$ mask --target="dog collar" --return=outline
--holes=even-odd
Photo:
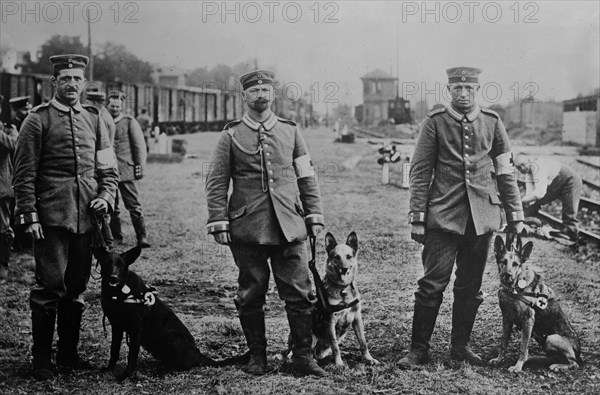
[[[500,287],[508,296],[521,301],[527,305],[533,308],[537,308],[543,311],[548,305],[549,296],[547,294],[535,292],[524,292],[525,288],[530,285],[534,290],[540,280],[541,276],[536,273],[533,280],[527,284],[523,287],[521,287],[520,280],[515,288],[511,288],[504,286]],[[534,302],[525,298],[536,298],[536,301]]]

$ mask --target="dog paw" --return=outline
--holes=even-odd
[[[376,359],[371,357],[370,359],[366,359],[366,363],[370,365],[380,365],[381,363]]]
[[[513,366],[512,366],[508,368],[508,371],[512,373],[518,373],[522,372],[522,367],[518,364]]]
[[[489,365],[493,366],[497,366],[501,365],[504,361],[504,359],[499,357],[498,358],[494,358],[489,361]]]
[[[564,372],[569,370],[570,368],[570,366],[569,365],[561,364],[553,364],[549,366],[549,369],[554,372]]]
[[[330,372],[333,373],[341,373],[347,369],[346,365],[342,364],[344,363],[339,364],[335,363],[333,364],[327,365],[325,369]]]

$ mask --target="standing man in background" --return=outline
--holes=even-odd
[[[265,374],[267,364],[264,309],[271,268],[280,297],[284,302],[293,342],[293,369],[300,374],[320,376],[327,374],[314,361],[312,353],[312,312],[315,299],[312,293],[305,242],[307,235],[316,236],[324,226],[320,193],[312,163],[304,140],[295,123],[278,117],[270,109],[274,96],[274,72],[258,70],[240,76],[240,82],[243,88],[242,97],[248,106],[248,111],[241,120],[234,121],[225,126],[213,156],[212,165],[206,177],[206,191],[209,217],[207,227],[218,243],[229,245],[239,271],[237,295],[235,301],[240,321],[251,355],[246,372],[257,375]],[[286,169],[293,169],[296,177],[291,180]],[[234,186],[228,198],[230,182]]]
[[[9,263],[11,255],[11,249],[14,236],[14,232],[11,226],[14,196],[12,185],[13,166],[12,159],[18,135],[17,128],[13,125],[0,123],[0,281],[7,279]],[[1,115],[3,97],[0,95],[0,113]]]
[[[140,113],[136,119],[141,127],[146,145],[147,151],[149,150],[149,141],[151,134],[153,120],[149,115],[146,108],[142,108]]]
[[[98,90],[97,88],[86,90],[86,99],[89,105],[93,106],[98,112],[105,125],[106,129],[108,132],[111,143],[112,145],[114,143],[114,139],[116,128],[114,121],[111,115],[106,108],[105,104],[106,98],[105,93]]]
[[[90,276],[92,259],[91,245],[93,228],[89,209],[101,216],[112,209],[117,185],[117,175],[114,155],[104,124],[95,110],[80,105],[80,96],[86,81],[84,74],[89,59],[81,55],[57,55],[49,57],[55,71],[51,79],[56,93],[52,100],[33,109],[21,127],[14,156],[14,174],[13,181],[16,203],[15,214],[17,221],[34,240],[35,274],[36,284],[31,291],[33,376],[41,380],[51,379],[54,375],[51,358],[55,321],[57,317],[58,349],[56,360],[58,365],[73,369],[88,369],[92,366],[78,355],[78,347],[82,317],[85,306],[82,296]]]
[[[410,175],[410,208],[411,238],[424,246],[422,254],[423,277],[419,279],[415,299],[410,353],[398,362],[401,369],[412,369],[428,360],[429,342],[433,332],[445,289],[449,283],[455,262],[457,267],[453,291],[452,324],[450,358],[478,366],[483,364],[481,357],[472,351],[468,345],[478,309],[484,298],[480,290],[493,232],[499,229],[502,221],[501,210],[503,205],[509,225],[513,231],[522,232],[524,216],[515,176],[507,133],[497,113],[479,106],[475,101],[481,70],[468,67],[458,67],[447,70],[449,82],[447,87],[452,99],[450,106],[431,111],[423,122],[412,161]],[[491,174],[492,164],[495,170],[495,179]]]
[[[19,97],[13,98],[9,100],[13,113],[12,122],[19,131],[24,120],[32,109],[31,101],[29,96]]]
[[[113,146],[117,159],[120,179],[118,184],[119,190],[111,220],[111,230],[116,244],[122,242],[123,238],[120,216],[119,197],[122,197],[125,208],[129,211],[131,220],[136,234],[137,245],[143,248],[150,247],[147,236],[142,207],[138,197],[137,181],[142,179],[146,165],[147,151],[141,127],[132,116],[123,113],[123,93],[114,91],[109,93],[108,109],[116,125],[116,131]]]

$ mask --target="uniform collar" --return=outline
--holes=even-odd
[[[478,116],[480,114],[481,110],[480,106],[476,103],[475,106],[472,111],[466,114],[464,114],[459,112],[450,105],[447,108],[448,113],[456,120],[460,122],[461,121],[466,117],[467,118],[469,122],[473,122]]]
[[[83,111],[83,107],[82,107],[80,102],[78,100],[75,105],[71,106],[69,106],[60,102],[55,98],[57,97],[53,97],[50,101],[50,105],[54,107],[56,109],[62,112],[70,112],[71,109],[78,113],[82,111]]]
[[[272,111],[268,119],[262,123],[255,120],[247,113],[243,116],[242,121],[248,127],[253,130],[258,131],[261,125],[262,125],[265,130],[268,131],[272,129],[278,121],[278,118]]]
[[[123,113],[120,114],[115,118],[113,120],[115,124],[121,120],[122,118],[123,120]]]

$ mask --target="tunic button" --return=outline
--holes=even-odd
[[[273,170],[269,170],[269,172],[268,170],[269,174],[273,174]]]
[[[464,156],[468,158],[469,156],[469,154],[465,154]]]
[[[77,146],[75,147],[76,151],[79,151],[80,148]]]
[[[467,126],[465,126],[465,130],[468,130],[470,128]]]
[[[466,179],[466,182],[469,183],[471,182],[470,179]]]
[[[268,144],[264,144],[264,147],[267,148],[270,146]]]
[[[469,161],[467,161],[466,164],[469,165],[472,163]]]
[[[466,147],[468,150],[469,146],[470,145],[465,145],[465,149]]]
[[[470,171],[468,170],[466,170],[466,174],[470,174]]]
[[[467,141],[469,138],[469,137],[470,136],[466,135],[464,136]]]
[[[266,154],[266,156],[270,156],[271,155],[268,151]]]
[[[270,161],[269,161],[267,161],[267,165],[269,165],[270,167],[271,163]]]
[[[75,141],[78,142],[79,140],[79,138],[77,137],[75,137]]]
[[[271,186],[270,191],[274,191],[274,187],[273,189]]]
[[[463,122],[467,122],[469,121],[465,118],[464,120],[463,118]]]
[[[272,183],[275,181],[272,179],[270,179],[269,182]]]

